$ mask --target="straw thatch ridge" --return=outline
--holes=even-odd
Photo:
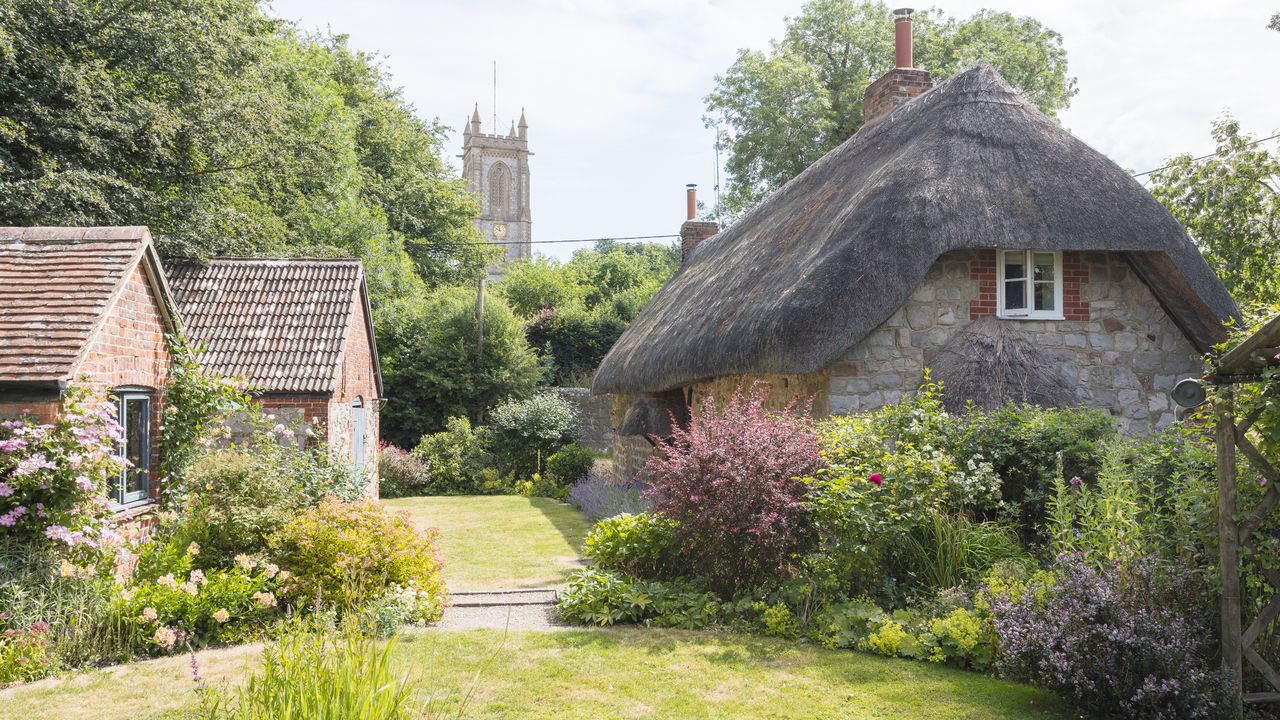
[[[1140,272],[1167,310],[1198,346],[1210,341],[1220,320],[1237,314],[1234,303],[1174,218],[1129,174],[1049,120],[1011,89],[990,66],[979,64],[900,107],[827,154],[728,229],[696,246],[684,265],[614,345],[594,377],[593,392],[658,392],[714,377],[742,373],[809,373],[828,365],[898,310],[938,257],[949,250],[997,247],[1145,253],[1172,261]]]
[[[981,408],[992,409],[1011,403],[1028,403],[1046,407],[1067,407],[1079,404],[1079,399],[1055,364],[1009,321],[989,317],[974,321],[951,337],[930,363],[932,379],[943,383],[943,405],[949,412],[958,413],[969,403]]]

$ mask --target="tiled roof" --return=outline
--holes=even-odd
[[[0,227],[0,382],[44,382],[69,380],[88,342],[103,319],[105,311],[150,242],[146,227]]]
[[[267,259],[227,259],[214,259],[207,264],[185,261],[165,264],[169,282],[188,339],[203,347],[202,365],[224,375],[242,377],[264,392],[332,392],[336,385],[342,355],[353,312],[363,312],[362,269],[359,260]]]

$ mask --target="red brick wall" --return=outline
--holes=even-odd
[[[46,423],[51,422],[57,415],[60,409],[60,400],[56,398],[40,398],[27,401],[11,400],[0,401],[0,418],[16,418],[23,415],[33,415],[41,422]]]
[[[314,426],[321,437],[326,432],[329,421],[329,396],[318,394],[268,394],[257,397],[258,402],[266,413],[278,413],[287,416],[299,415],[303,421]]]
[[[106,320],[93,340],[89,350],[77,371],[77,376],[88,375],[95,384],[109,388],[131,385],[160,389],[164,386],[171,357],[164,339],[165,330],[159,304],[152,292],[143,269],[139,265],[128,279],[122,293],[110,309]]]
[[[996,250],[979,250],[970,265],[970,278],[978,283],[979,297],[970,302],[970,320],[995,316],[997,312],[997,295]],[[1088,302],[1082,300],[1082,286],[1089,281],[1088,270],[1080,252],[1063,251],[1063,319],[1085,321],[1090,319]]]
[[[996,254],[995,250],[980,250],[975,252],[974,258],[970,263],[970,278],[978,283],[978,298],[970,301],[970,308],[969,312],[971,320],[987,317],[991,317],[997,315]]]
[[[351,326],[348,333],[336,389],[331,416],[334,426],[331,436],[331,444],[350,450],[352,426],[350,408],[357,397],[362,399],[366,421],[365,463],[367,467],[376,472],[378,460],[378,443],[380,436],[379,415],[376,400],[378,396],[372,346],[369,340],[370,331],[363,309],[363,299],[357,292]]]

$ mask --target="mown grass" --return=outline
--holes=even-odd
[[[384,501],[389,509],[408,512],[419,529],[436,528],[440,530],[439,546],[447,586],[450,590],[489,589],[551,586],[560,583],[569,572],[581,566],[579,548],[590,526],[589,521],[573,507],[549,499],[514,496],[464,496],[460,497],[411,497]]]
[[[622,629],[511,633],[483,630],[462,632],[416,631],[401,635],[393,651],[394,666],[415,681],[418,703],[429,704],[428,718],[554,718],[568,720],[632,717],[703,718],[815,718],[933,720],[1062,720],[1078,716],[1051,695],[1032,688],[926,663],[884,658],[738,634],[626,628]],[[176,657],[45,681],[0,692],[6,718],[181,718],[195,707],[188,657]],[[239,680],[257,664],[254,647],[200,653],[203,672],[215,682]]]

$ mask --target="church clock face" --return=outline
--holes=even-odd
[[[492,228],[492,234],[496,239],[501,240],[507,236],[507,226],[503,223],[495,223]]]

